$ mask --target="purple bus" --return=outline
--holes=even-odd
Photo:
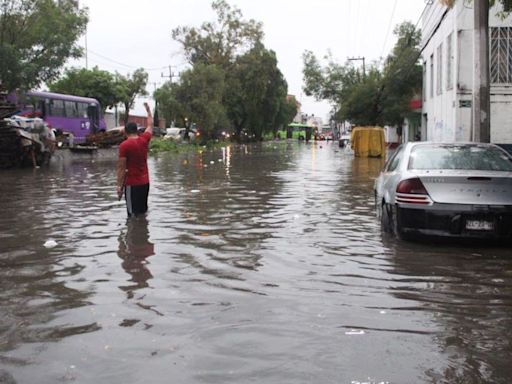
[[[73,134],[75,142],[79,143],[85,141],[86,136],[92,133],[98,133],[106,130],[106,125],[100,104],[96,99],[48,92],[34,91],[30,91],[25,94],[22,100],[18,100],[23,115],[29,114],[43,118],[52,128]]]

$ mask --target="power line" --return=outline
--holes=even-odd
[[[392,24],[396,8],[398,0],[395,0],[394,3],[391,15],[388,26],[387,33],[386,33],[382,51],[381,53],[381,57],[383,57],[387,42]]]
[[[126,64],[112,59],[89,49],[88,52],[89,52],[103,59],[113,63],[127,68],[134,69],[140,68],[140,66],[135,66]],[[144,68],[144,70],[149,71],[163,70],[164,69],[168,67],[166,66],[162,66],[160,67],[148,68]]]
[[[415,25],[415,29],[417,29],[420,22],[427,9],[430,4],[428,3],[426,3],[425,8],[424,6],[423,10],[420,15]]]
[[[431,2],[427,0],[426,0],[425,5],[415,25],[415,30],[419,29],[418,28],[418,26],[421,21],[423,16],[428,8],[431,4]],[[385,59],[383,55],[382,53],[379,62],[382,63]],[[429,19],[430,21],[430,16],[432,16],[432,14],[430,14]],[[384,44],[383,51],[385,46]],[[389,33],[389,29],[388,27],[388,31]],[[386,39],[387,41],[387,36]],[[396,2],[395,3],[396,5]]]
[[[356,23],[354,30],[356,34],[354,38],[353,36],[353,41],[357,44],[357,48],[359,48],[360,47],[359,42],[360,35],[359,30],[362,23],[359,22],[360,16],[361,0],[357,0],[357,5],[355,17]]]

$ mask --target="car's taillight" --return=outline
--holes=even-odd
[[[430,197],[423,184],[419,178],[412,178],[401,181],[398,185],[396,189],[396,203],[414,204],[418,204],[429,205],[433,203]]]

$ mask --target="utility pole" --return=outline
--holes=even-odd
[[[473,92],[473,141],[490,143],[490,91],[489,58],[489,0],[474,0],[474,55]]]
[[[85,64],[87,70],[88,68],[88,54],[87,37],[87,29],[86,27],[85,34]]]
[[[363,70],[363,77],[365,77],[365,58],[364,56],[362,57],[356,57],[348,58],[349,61],[360,60],[362,60]]]
[[[161,77],[164,78],[169,78],[170,83],[172,83],[172,78],[177,76],[172,72],[172,67],[173,66],[169,65],[169,75],[164,75],[164,73],[161,73]]]

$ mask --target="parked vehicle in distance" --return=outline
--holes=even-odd
[[[338,143],[340,148],[344,148],[348,146],[349,146],[351,137],[350,134],[342,134],[340,138],[339,139]]]
[[[176,141],[180,141],[185,139],[186,128],[172,127],[173,128],[168,128],[166,129],[166,133],[164,137],[166,139],[171,139]],[[189,129],[189,140],[194,140],[196,133],[193,129]]]
[[[400,146],[389,159],[375,182],[374,189],[377,214],[385,231],[391,232],[400,238],[416,234],[431,236],[506,239],[512,239],[512,155],[494,144],[472,143],[445,143],[411,142]]]

